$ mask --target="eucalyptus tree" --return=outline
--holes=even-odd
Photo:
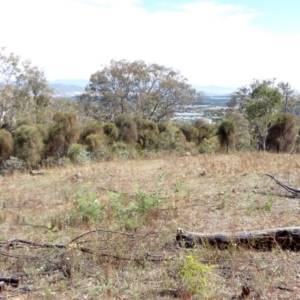
[[[91,75],[89,83],[86,88],[86,92],[79,97],[79,101],[84,105],[85,110],[85,114],[99,120],[112,121],[120,114],[137,114],[146,119],[156,121],[156,122],[170,119],[176,110],[188,103],[192,102],[196,98],[201,99],[201,94],[196,92],[181,74],[181,73],[170,68],[156,64],[147,64],[143,61],[136,61],[130,62],[126,60],[122,60],[118,61],[112,60],[109,65]]]
[[[30,116],[35,123],[41,123],[45,114],[47,107],[51,105],[52,90],[48,87],[45,75],[37,66],[33,66],[31,62],[27,60],[22,61],[20,57],[14,53],[6,54],[5,48],[1,48],[0,51],[0,122],[3,122],[4,117],[17,120],[18,119]]]
[[[249,86],[245,86],[239,89],[232,94],[232,101],[235,101],[240,104],[240,109],[246,116],[254,130],[257,135],[258,139],[259,149],[265,151],[266,149],[266,142],[268,134],[269,129],[274,122],[273,116],[281,110],[283,101],[283,96],[278,87],[275,86],[275,79],[272,80],[254,80]]]

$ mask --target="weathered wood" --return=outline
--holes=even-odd
[[[300,251],[300,227],[287,227],[285,228],[277,228],[264,230],[243,232],[227,233],[219,232],[221,233],[206,234],[186,231],[180,228],[177,231],[176,239],[180,246],[189,248],[197,245],[208,245],[222,249],[226,249],[229,247],[242,247],[259,250],[270,251],[272,248],[279,247],[285,250]]]
[[[8,285],[10,285],[16,287],[18,286],[20,279],[21,278],[11,277],[0,277],[0,282],[3,282],[7,284]]]
[[[35,176],[42,175],[45,173],[43,171],[39,170],[31,170],[30,173],[30,175]]]
[[[265,175],[270,177],[271,178],[279,185],[285,189],[289,192],[293,194],[294,195],[295,195],[299,196],[300,194],[300,190],[298,189],[293,188],[286,185],[275,178],[274,175],[266,174]]]

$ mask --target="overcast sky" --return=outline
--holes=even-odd
[[[274,78],[290,82],[294,88],[300,89],[300,0],[217,0],[213,1],[181,0],[160,1],[156,0],[0,0],[0,47],[7,47],[7,51],[16,53],[23,59],[29,59],[45,71],[48,80],[65,79],[89,79],[90,75],[109,63],[111,59],[143,60],[149,63],[158,63],[179,70],[193,85],[212,85],[238,87],[249,83],[254,79]]]

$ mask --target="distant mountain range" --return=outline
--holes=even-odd
[[[58,79],[60,80],[49,81],[49,86],[54,89],[57,95],[62,96],[73,96],[84,92],[85,91],[85,87],[87,86],[89,82],[88,80],[80,79]],[[198,85],[193,87],[197,90],[202,92],[207,96],[227,96],[237,89],[233,87],[213,86],[215,85],[207,86],[200,86]]]

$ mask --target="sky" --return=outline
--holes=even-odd
[[[212,85],[237,88],[250,83],[254,79],[278,78],[277,80],[291,83],[293,88],[300,90],[300,17],[300,0],[294,0],[156,0],[0,0],[0,47],[6,47],[8,53],[12,52],[24,59],[30,59],[34,65],[38,65],[45,73],[49,81],[61,79],[89,79],[90,75],[108,65],[111,60],[126,59],[130,61],[143,60],[147,63],[156,63],[179,70],[191,85],[202,86]]]

